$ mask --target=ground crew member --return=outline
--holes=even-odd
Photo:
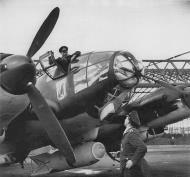
[[[126,118],[124,124],[126,128],[123,134],[123,137],[121,142],[120,161],[120,165],[122,177],[150,177],[148,166],[148,165],[143,157],[144,157],[146,152],[147,152],[147,148],[144,142],[143,142],[137,129],[140,127],[140,121],[138,115],[136,111],[132,111]]]
[[[68,55],[68,48],[67,46],[63,46],[59,48],[59,51],[61,55],[61,57],[57,58],[56,61],[62,68],[66,74],[68,71],[70,62],[82,54],[81,53],[80,51],[77,51],[71,55]]]

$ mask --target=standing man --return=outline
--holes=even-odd
[[[78,51],[74,52],[72,55],[68,55],[68,48],[67,46],[63,46],[59,48],[59,51],[61,55],[62,56],[56,59],[57,63],[61,66],[65,73],[67,73],[69,68],[69,65],[71,62],[73,60],[82,54],[80,53],[82,52]]]
[[[150,177],[148,168],[148,164],[144,158],[146,151],[147,153],[147,148],[144,142],[143,142],[137,129],[140,127],[140,122],[137,111],[133,111],[128,114],[130,115],[126,117],[124,124],[126,128],[123,134],[123,137],[121,143],[120,162],[120,166],[122,177]]]

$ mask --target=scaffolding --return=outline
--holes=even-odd
[[[144,75],[153,78],[153,79],[163,81],[176,86],[179,85],[190,86],[190,59],[178,59],[172,60],[153,59],[149,60],[142,60],[145,67],[144,71]],[[139,97],[142,97],[160,87],[161,86],[157,84],[153,81],[145,79],[142,79],[136,87],[134,91],[133,100],[134,100]]]

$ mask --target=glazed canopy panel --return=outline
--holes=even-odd
[[[80,91],[98,82],[105,80],[109,78],[117,80],[123,87],[130,88],[134,87],[139,82],[139,78],[138,73],[142,71],[142,69],[139,62],[137,61],[133,55],[128,52],[124,51],[112,52],[106,51],[108,52],[99,52],[93,53],[93,52],[85,54],[79,57],[78,58],[76,62],[71,65],[71,69],[74,73],[74,77],[75,93]]]
[[[113,54],[113,52],[98,52],[96,53],[91,53],[85,54],[79,57],[77,63],[73,63],[71,66],[71,68],[74,72],[74,77],[73,75],[75,89],[75,93],[76,93],[88,87],[97,82],[107,78],[109,76],[107,76],[109,69],[110,59]]]

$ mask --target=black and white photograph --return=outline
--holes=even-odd
[[[190,0],[36,0],[0,0],[0,177],[190,177]]]

